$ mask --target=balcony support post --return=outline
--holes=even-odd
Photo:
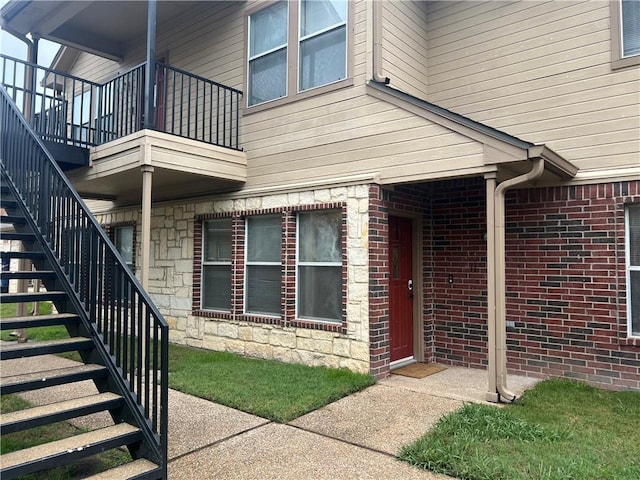
[[[143,128],[148,129],[154,129],[155,125],[154,118],[154,97],[155,75],[155,61],[156,57],[155,53],[156,41],[156,15],[157,7],[156,0],[148,0],[147,23],[147,43],[146,56],[145,89],[144,122]]]
[[[150,233],[151,227],[152,185],[152,179],[154,167],[150,165],[143,165],[141,168],[143,178],[142,191],[142,197],[141,246],[141,284],[144,289],[148,291],[149,281],[150,257],[150,243],[151,237]]]

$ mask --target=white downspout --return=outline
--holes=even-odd
[[[496,389],[500,399],[511,403],[516,399],[516,395],[507,389],[506,380],[507,375],[506,316],[506,277],[505,258],[506,254],[505,243],[505,195],[507,190],[513,187],[540,177],[544,171],[544,158],[534,158],[531,171],[527,173],[504,181],[497,186],[494,193],[495,217],[495,321],[495,335]]]

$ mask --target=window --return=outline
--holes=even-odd
[[[301,5],[299,35],[299,91],[305,90],[344,79],[346,75],[346,18],[347,12],[346,1],[330,1],[302,0]]]
[[[298,215],[297,288],[297,297],[296,302],[298,318],[336,322],[340,322],[342,318],[342,216],[340,211],[323,211],[319,212],[305,212]]]
[[[299,1],[280,1],[249,15],[248,22],[248,107],[285,97],[293,97],[298,94],[322,86],[338,82],[347,79],[347,0],[301,0]]]
[[[640,336],[640,205],[636,205],[627,207],[626,230],[627,284],[627,296],[628,328],[629,336]]]
[[[116,248],[131,271],[133,272],[134,268],[133,252],[134,244],[134,228],[132,225],[114,227],[114,243]]]
[[[281,261],[282,237],[282,222],[280,216],[260,216],[248,218],[246,224],[246,287],[245,312],[253,314],[279,315],[281,311],[281,290],[282,284]]]
[[[617,0],[611,2],[611,34],[612,56],[612,67],[617,68],[640,64],[640,1],[636,0]]]
[[[83,143],[88,142],[89,138],[90,121],[91,99],[92,95],[90,89],[80,94],[75,96],[73,100],[72,131],[72,140]]]
[[[285,96],[287,88],[287,45],[288,11],[286,2],[279,2],[249,17],[249,105],[254,105]]]
[[[231,307],[231,277],[232,243],[231,218],[210,220],[203,222],[202,285],[201,304],[203,309],[222,310],[230,311]]]

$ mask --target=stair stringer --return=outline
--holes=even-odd
[[[30,247],[43,252],[45,259],[33,262],[37,269],[48,268],[56,273],[55,280],[43,281],[45,288],[63,291],[67,294],[68,301],[53,302],[58,312],[73,313],[80,317],[78,333],[70,329],[69,334],[76,333],[91,339],[95,348],[90,351],[79,351],[84,363],[93,363],[105,366],[109,372],[105,380],[94,380],[99,393],[110,392],[122,395],[125,406],[109,412],[116,423],[126,422],[140,428],[144,440],[137,445],[128,445],[133,458],[146,458],[159,465],[166,465],[160,443],[160,436],[154,432],[151,422],[145,414],[142,406],[137,402],[136,395],[128,386],[128,381],[124,378],[122,369],[116,365],[115,358],[110,351],[109,345],[105,344],[103,335],[97,329],[96,323],[91,321],[88,311],[80,299],[77,291],[78,285],[72,282],[44,237],[13,182],[5,172],[3,164],[0,160],[0,168],[6,184],[17,201],[17,206],[26,220],[26,224],[13,226],[17,232],[33,232],[35,237]]]

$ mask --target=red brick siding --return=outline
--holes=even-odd
[[[389,334],[388,281],[389,277],[388,256],[388,220],[387,211],[382,196],[382,189],[376,185],[371,185],[369,191],[369,313],[370,373],[378,378],[383,377],[389,374]]]
[[[507,321],[515,322],[508,330],[508,366],[510,371],[545,376],[562,376],[584,380],[601,386],[619,388],[640,388],[640,347],[635,340],[627,340],[624,208],[625,204],[640,201],[640,181],[609,184],[517,190],[508,194],[506,212]],[[486,264],[484,183],[480,180],[460,180],[439,183],[433,192],[433,232],[435,312],[435,354],[438,361],[459,365],[477,367],[486,365]],[[454,283],[448,283],[450,274]]]
[[[433,188],[432,209],[433,235],[432,239],[433,273],[431,278],[434,300],[433,326],[434,338],[434,355],[437,360],[452,364],[484,369],[487,363],[487,320],[486,251],[486,219],[484,181],[480,179],[469,179],[437,183]]]

